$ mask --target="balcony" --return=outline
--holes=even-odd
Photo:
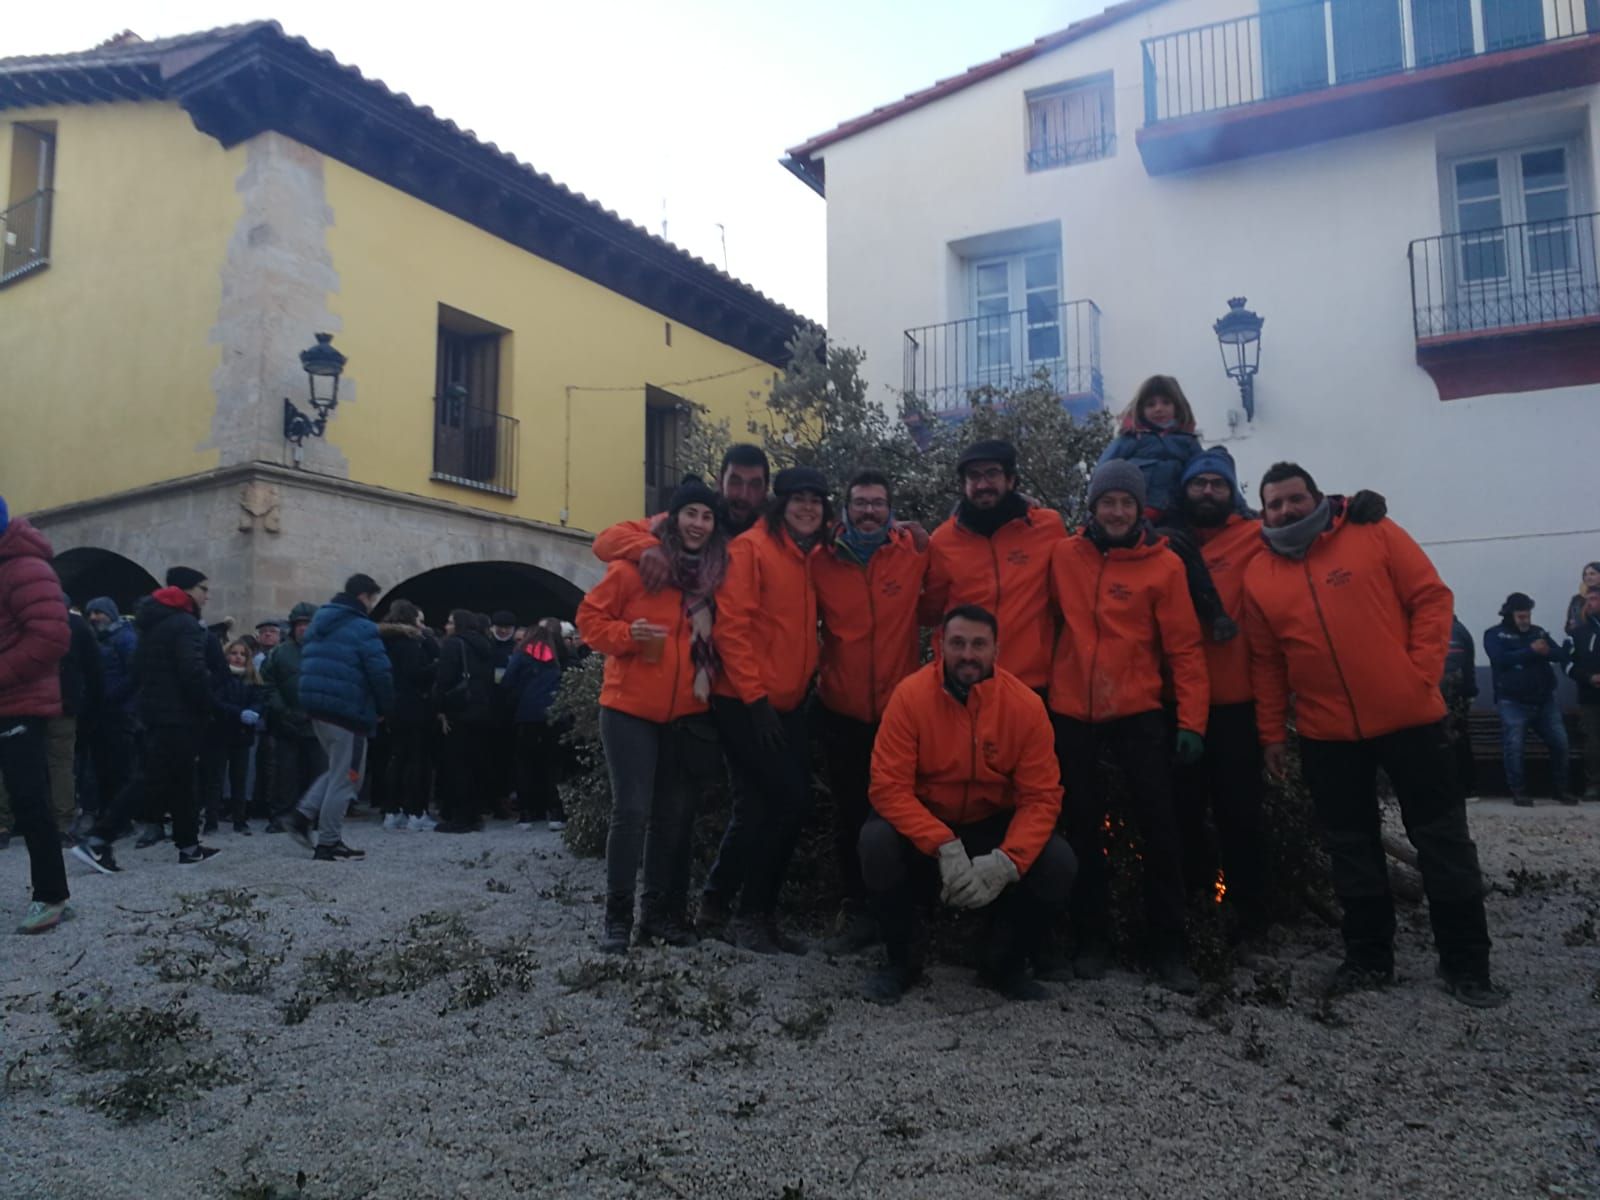
[[[47,189],[35,193],[0,213],[0,287],[46,266],[49,262],[49,244],[53,191]]]
[[[1146,124],[1135,135],[1148,174],[1157,175],[1310,144],[1474,107],[1591,84],[1600,79],[1600,0],[1310,0],[1148,39],[1142,43]]]
[[[491,408],[471,405],[464,394],[447,394],[435,398],[433,470],[430,478],[435,481],[509,497],[517,495],[518,421]]]
[[[1030,385],[1042,377],[1061,394],[1063,404],[1077,416],[1103,408],[1103,383],[1100,370],[1099,309],[1092,300],[1079,300],[1056,305],[1033,305],[1026,309],[910,329],[905,332],[903,387],[908,397],[913,397],[933,413],[955,417],[970,407],[972,393],[986,387],[1002,388]]]
[[[1412,241],[1408,250],[1418,363],[1433,377],[1442,399],[1600,383],[1600,214],[1590,213],[1566,218],[1478,229]]]

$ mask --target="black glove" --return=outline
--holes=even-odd
[[[1375,524],[1383,520],[1387,515],[1387,500],[1382,494],[1369,490],[1361,490],[1348,498],[1346,505],[1346,517],[1351,523],[1359,525]]]
[[[787,747],[787,739],[780,719],[767,698],[764,697],[747,706],[755,739],[762,750],[768,753],[779,753]]]

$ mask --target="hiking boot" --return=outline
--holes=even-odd
[[[18,934],[36,934],[45,932],[74,915],[69,905],[65,902],[50,904],[34,900],[17,929]]]
[[[315,849],[312,839],[312,822],[297,809],[290,809],[282,818],[285,831],[297,842],[310,851]]]
[[[192,850],[179,852],[178,861],[181,865],[193,865],[202,863],[221,852],[216,848],[200,845],[196,845]]]
[[[1533,807],[1534,803],[1532,799],[1520,793],[1512,792],[1512,800],[1515,807]]]
[[[860,990],[862,997],[871,1003],[887,1006],[895,1005],[916,981],[920,973],[906,966],[886,962],[870,971],[862,982]]]
[[[869,948],[882,940],[877,921],[869,914],[856,908],[845,908],[840,914],[835,935],[820,943],[823,953],[836,956],[853,954]]]
[[[1478,1008],[1498,1008],[1509,1000],[1509,992],[1494,985],[1487,974],[1474,974],[1451,972],[1440,966],[1436,972],[1445,991],[1455,999],[1468,1006]]]
[[[732,913],[723,902],[709,894],[703,894],[695,924],[695,930],[701,939],[716,939],[732,943]]]
[[[979,971],[978,978],[980,985],[1014,1002],[1036,1002],[1050,998],[1050,992],[1021,966],[1001,972]]]
[[[167,839],[167,835],[163,826],[152,824],[146,824],[135,844],[135,849],[142,849],[151,847]]]
[[[1347,958],[1333,971],[1324,984],[1324,994],[1330,997],[1342,996],[1362,991],[1377,990],[1394,984],[1394,968],[1363,964]]]
[[[97,846],[86,842],[81,842],[70,851],[73,856],[103,874],[112,874],[122,870],[115,860],[110,844]]]
[[[1072,970],[1076,978],[1082,980],[1100,980],[1105,978],[1110,966],[1110,955],[1109,948],[1103,941],[1091,940],[1078,947],[1072,959]]]
[[[732,922],[733,943],[738,947],[758,954],[769,955],[785,954],[804,956],[809,948],[804,940],[784,933],[779,927],[773,915],[760,916],[740,916]]]
[[[603,952],[615,954],[625,954],[629,947],[633,921],[633,898],[629,896],[610,896],[607,898],[602,932],[599,942],[599,949]]]
[[[1155,957],[1154,970],[1158,982],[1167,989],[1181,995],[1192,995],[1199,991],[1201,981],[1188,963],[1183,952],[1177,948],[1159,952]]]

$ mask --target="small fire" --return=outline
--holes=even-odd
[[[1214,885],[1214,901],[1218,904],[1222,903],[1227,891],[1224,872],[1219,868]]]

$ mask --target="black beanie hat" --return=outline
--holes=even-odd
[[[973,443],[961,455],[956,465],[957,474],[961,475],[970,464],[989,461],[1000,463],[1007,475],[1016,475],[1016,451],[1010,442],[997,439],[989,439]]]
[[[1535,606],[1530,596],[1520,592],[1512,592],[1506,599],[1500,610],[1500,614],[1504,619],[1517,612],[1531,612]]]
[[[668,507],[669,514],[674,516],[689,504],[701,504],[715,510],[717,502],[717,493],[698,476],[691,474],[683,477],[671,496]]]
[[[206,581],[208,577],[203,573],[195,569],[184,566],[172,566],[165,574],[165,584],[186,591],[190,590]]]
[[[518,623],[515,613],[508,610],[497,610],[491,615],[490,622],[492,626],[505,627],[515,627]]]
[[[773,490],[776,495],[785,497],[804,491],[811,491],[824,498],[828,495],[827,482],[822,472],[813,467],[795,466],[779,471],[774,481]]]

